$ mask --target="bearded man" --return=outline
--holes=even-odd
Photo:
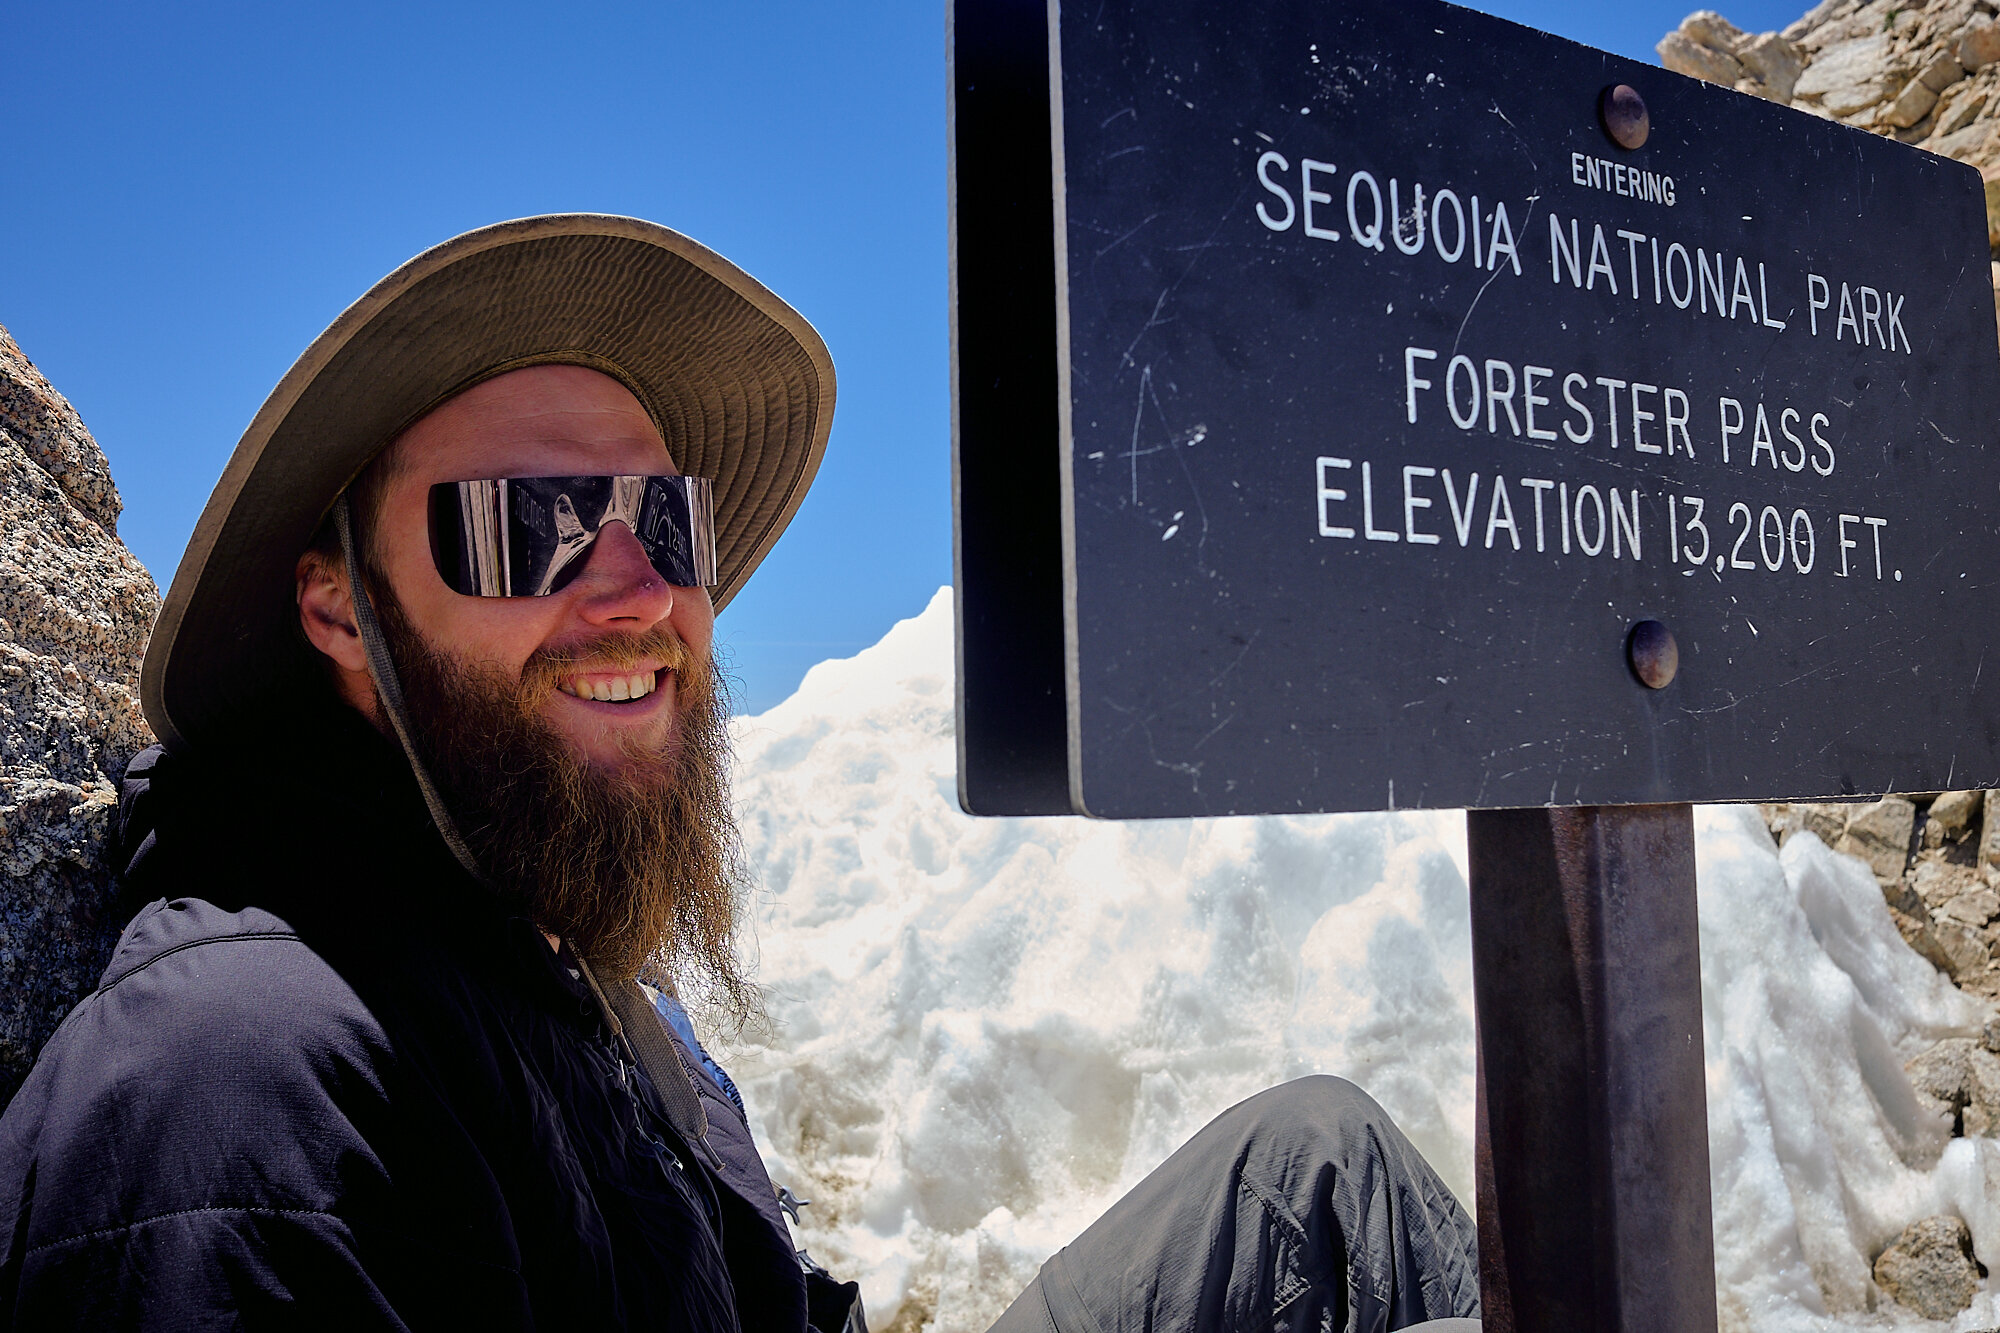
[[[809,324],[755,281],[686,237],[635,219],[569,215],[510,222],[449,240],[381,281],[306,350],[253,421],[212,496],[168,594],[142,673],[143,705],[161,741],[127,772],[117,840],[129,925],[99,987],[59,1029],[0,1124],[0,1328],[864,1330],[858,1294],[796,1252],[736,1088],[696,1041],[679,998],[692,995],[727,1023],[757,1010],[732,948],[744,887],[726,784],[726,706],[710,656],[715,619],[795,513],[823,454],[834,397],[831,359]],[[1001,1322],[1010,1333],[1122,1326],[1389,1329],[1479,1308],[1470,1222],[1414,1150],[1351,1086],[1318,1078],[1258,1096],[1219,1119],[1048,1265]]]

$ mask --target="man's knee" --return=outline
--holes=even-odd
[[[1355,1083],[1332,1075],[1311,1075],[1282,1084],[1255,1095],[1227,1111],[1216,1122],[1247,1140],[1277,1137],[1282,1139],[1321,1138],[1333,1141],[1349,1141],[1358,1133],[1366,1135],[1384,1130],[1395,1131],[1389,1114]]]

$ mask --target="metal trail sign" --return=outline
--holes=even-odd
[[[1467,806],[1479,1052],[1478,1197],[1484,1314],[1490,1330],[1680,1331],[1716,1326],[1690,803],[2000,784],[2000,660],[1986,660],[2000,612],[2000,368],[1980,181],[1969,168],[1867,134],[1433,1],[955,1],[952,9],[954,462],[961,804],[974,813],[1140,817]]]
[[[1008,679],[1062,704],[1062,751],[1024,758],[1020,700],[968,684],[964,792],[971,808],[1006,810],[1006,774],[1034,768],[1048,805],[1111,817],[1741,799],[1938,789],[2000,779],[2000,726],[2000,671],[1985,669],[2000,593],[1989,557],[2000,529],[2000,398],[1981,186],[1971,168],[1855,130],[1441,4],[1184,3],[1061,7],[1043,42],[1054,116],[979,119],[993,80],[959,102],[956,177],[960,481],[1018,466],[1017,493],[960,485],[961,589],[974,616],[1007,619]],[[1679,671],[1663,690],[1635,680],[1625,640],[1642,620],[1670,631]],[[1651,131],[1633,148],[1607,133],[1603,89],[1641,85]],[[981,579],[1038,578],[1033,607],[988,598]],[[1005,267],[1017,310],[981,303],[979,282]]]

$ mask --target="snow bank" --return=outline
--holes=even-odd
[[[1940,1037],[1976,1031],[1980,1011],[1900,940],[1872,874],[1858,861],[1831,853],[1812,835],[1795,836],[1779,855],[1754,809],[1718,807],[1697,812],[1697,856],[1713,1185],[1725,1327],[1783,1331],[1867,1327],[1871,1260],[1910,1222],[1936,1213],[1957,1212],[1973,1227],[1976,1253],[1991,1267],[2000,1257],[2000,1145],[1991,1140],[1948,1140],[1949,1126],[1923,1110],[1903,1071],[1904,1060]],[[1959,1329],[1989,1329],[1999,1322],[1990,1292],[1955,1322]]]
[[[747,852],[761,888],[754,929],[776,1035],[725,1053],[743,1086],[775,1176],[811,1200],[804,1237],[817,1259],[863,1283],[876,1329],[982,1330],[1053,1252],[1216,1112],[1265,1086],[1309,1072],[1335,1072],[1359,1082],[1387,1107],[1468,1206],[1472,1197],[1473,1051],[1463,817],[1441,813],[1105,824],[1077,819],[971,820],[955,807],[950,593],[857,657],[815,666],[791,700],[738,724],[737,796]],[[1922,1113],[1900,1069],[1908,1053],[1973,1021],[1972,1008],[1899,941],[1867,872],[1801,837],[1779,857],[1753,811],[1717,808],[1697,817],[1711,1121],[1725,1327],[1786,1333],[1883,1326],[1890,1317],[1866,1315],[1868,1259],[1907,1222],[1940,1211],[1963,1214],[1988,1265],[2000,1260],[2000,1153],[1993,1142],[1952,1142]],[[1988,1294],[1955,1327],[2000,1324]]]

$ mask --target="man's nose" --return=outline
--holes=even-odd
[[[675,590],[654,568],[642,545],[624,522],[614,521],[602,526],[586,558],[585,566],[569,589],[583,618],[591,623],[625,629],[645,629],[667,618],[673,609]]]

